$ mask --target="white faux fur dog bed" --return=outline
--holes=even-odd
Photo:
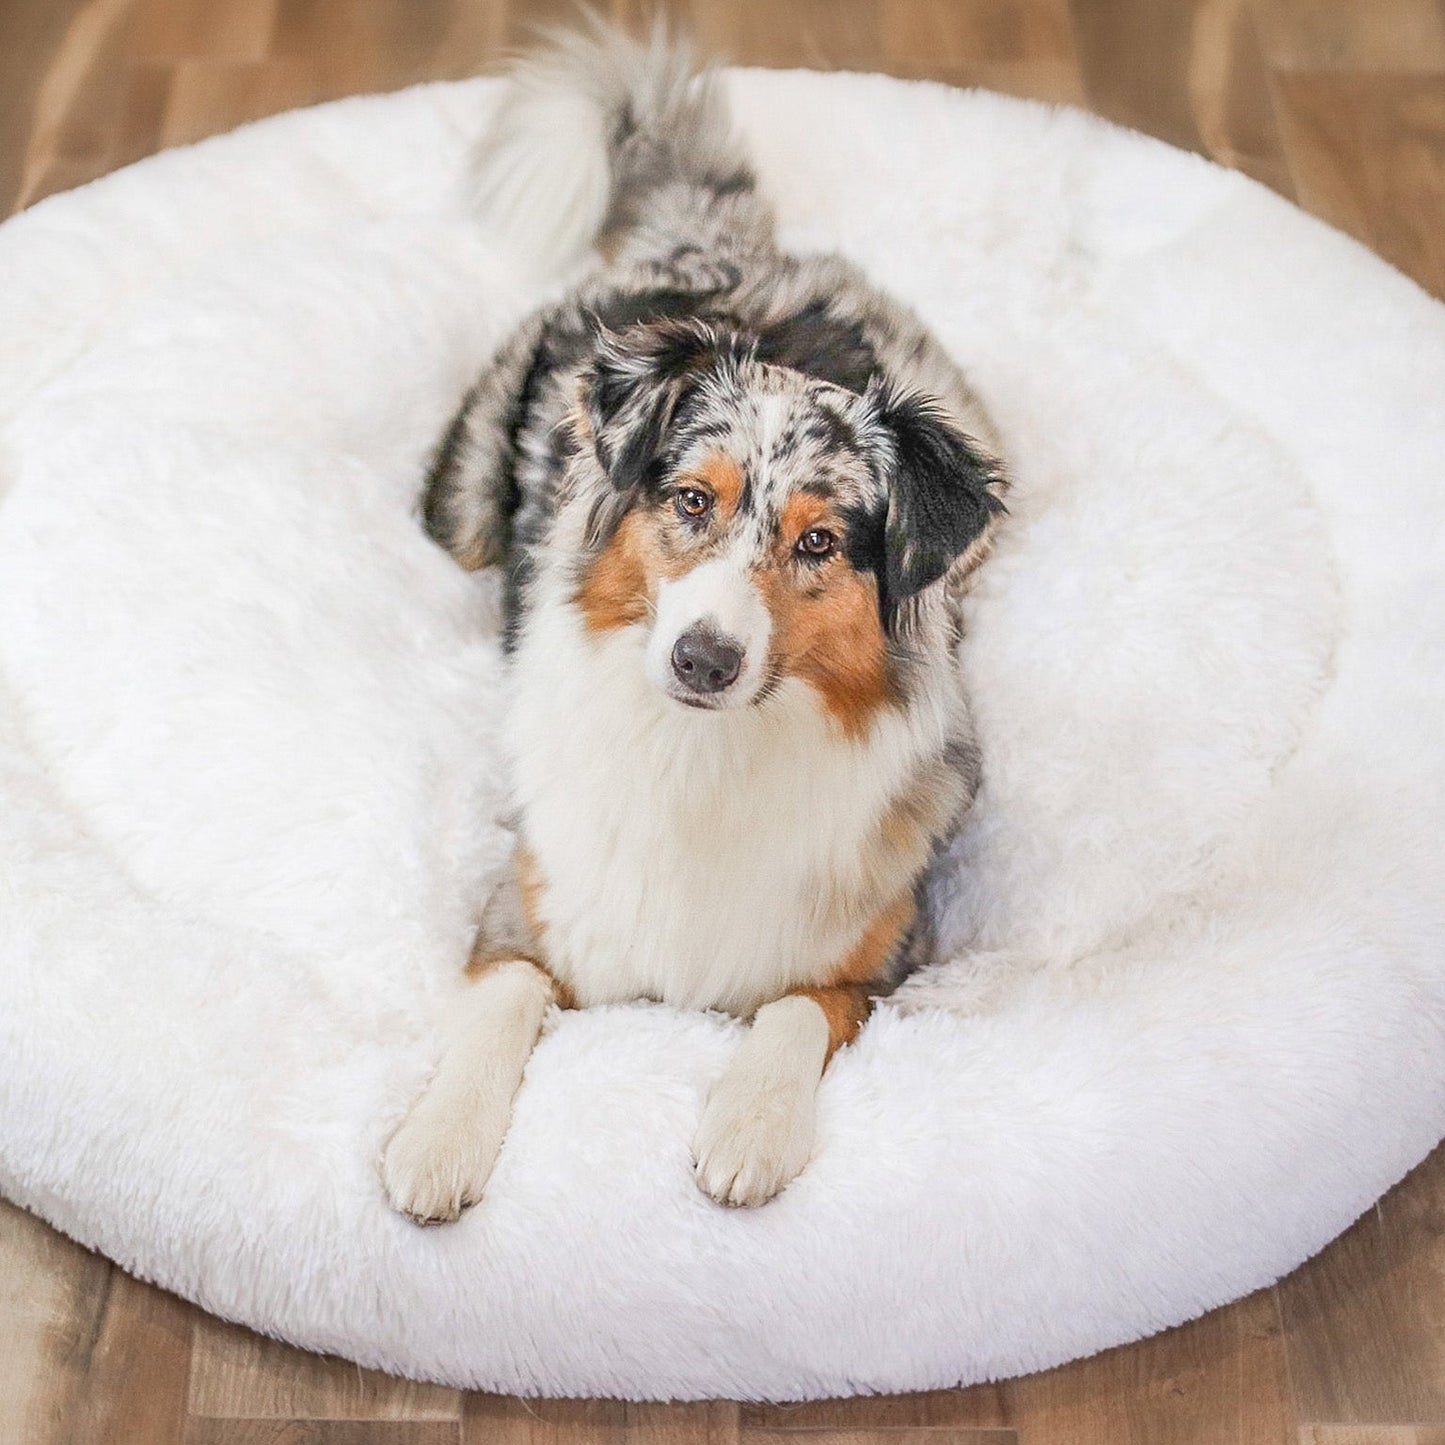
[[[753,1213],[717,1208],[693,1184],[688,1149],[703,1095],[741,1035],[737,1023],[645,1005],[557,1016],[533,1059],[487,1199],[454,1227],[420,1230],[386,1209],[374,1171],[380,1144],[424,1080],[497,844],[489,731],[496,680],[493,584],[461,573],[411,518],[426,455],[474,370],[539,288],[466,211],[465,157],[495,92],[483,82],[338,103],[154,159],[8,222],[0,240],[0,1190],[138,1273],[257,1328],[393,1370],[510,1392],[778,1398],[946,1385],[1041,1367],[1167,1326],[1277,1277],[1328,1241],[1445,1133],[1445,900],[1440,889],[1445,719],[1445,312],[1385,265],[1239,176],[1074,113],[869,77],[745,73],[731,84],[790,246],[842,249],[922,312],[970,369],[1001,423],[1016,480],[1010,524],[971,601],[970,668],[988,779],[938,906],[950,952],[836,1060],[823,1087],[815,1162],[777,1201]]]

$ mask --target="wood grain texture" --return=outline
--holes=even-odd
[[[81,1388],[67,1424],[69,1440],[145,1442],[149,1445],[181,1445],[187,1422],[186,1397],[195,1311],[173,1296],[150,1287],[112,1267],[109,1277],[103,1312]]]
[[[984,1432],[1008,1427],[1010,1416],[1003,1386],[983,1385],[967,1389],[865,1397],[848,1400],[775,1405],[757,1404],[742,1406],[740,1420],[744,1429],[756,1432],[811,1432],[825,1428],[844,1428],[860,1431],[875,1431],[888,1428],[971,1430]]]
[[[1295,71],[1279,75],[1276,82],[1285,147],[1302,204],[1367,244],[1438,296],[1445,296],[1445,77],[1433,76]]]
[[[1252,0],[1269,64],[1276,69],[1331,69],[1356,73],[1445,73],[1445,7],[1436,0]]]
[[[1264,1291],[1146,1341],[1003,1385],[1008,1419],[1017,1426],[1021,1441],[1107,1441],[1114,1445],[1194,1445],[1198,1442],[1227,1441],[1232,1445],[1292,1445],[1296,1428],[1275,1292]]]
[[[49,1445],[67,1440],[70,1421],[86,1387],[103,1316],[112,1265],[82,1249],[12,1205],[0,1203],[0,1445]]]
[[[15,1208],[0,1204],[0,1445],[118,1442],[129,1445],[663,1445],[1276,1445],[1445,1445],[1445,1153],[1438,1153],[1336,1244],[1280,1285],[1156,1338],[1026,1379],[964,1390],[786,1406],[527,1401],[409,1384],[258,1338],[131,1279]],[[1440,0],[665,0],[662,8],[693,27],[704,45],[741,64],[872,69],[1078,103],[1246,171],[1362,239],[1438,294],[1445,294],[1445,4]],[[567,18],[570,0],[5,0],[0,6],[0,214],[150,153],[295,104],[496,68],[535,22]],[[647,0],[606,0],[602,7],[619,18],[639,18]]]
[[[430,1422],[379,1422],[304,1420],[242,1419],[197,1419],[190,1422],[183,1445],[458,1445],[459,1425]],[[140,1445],[127,1439],[124,1445]]]
[[[196,1322],[188,1405],[191,1413],[200,1416],[239,1416],[318,1419],[460,1420],[461,1392],[437,1385],[405,1381],[341,1360],[309,1354],[219,1320],[200,1315]]]
[[[1445,1151],[1438,1151],[1336,1242],[1281,1284],[1279,1291],[1296,1398],[1304,1420],[1325,1422],[1376,1423],[1445,1422]]]
[[[741,1436],[741,1445],[1018,1445],[1019,1437],[1011,1430],[979,1430],[960,1428],[911,1427],[904,1425],[861,1429],[824,1427],[801,1434],[787,1431],[745,1430]]]
[[[467,1398],[462,1431],[463,1445],[488,1445],[495,1440],[510,1445],[734,1445],[738,1437],[738,1406],[729,1402],[663,1404],[597,1400],[528,1400],[474,1393]]]
[[[1405,1426],[1316,1424],[1304,1426],[1300,1434],[1300,1445],[1445,1445],[1445,1426]]]

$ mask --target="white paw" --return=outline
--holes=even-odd
[[[467,1101],[438,1097],[435,1090],[423,1095],[385,1147],[381,1164],[381,1179],[391,1205],[421,1225],[454,1221],[465,1208],[479,1201],[495,1163],[506,1128],[506,1114],[495,1109],[478,1108],[475,1099]]]
[[[815,1123],[814,1084],[813,1080],[761,1082],[746,1072],[734,1069],[724,1076],[710,1095],[693,1146],[697,1182],[703,1191],[722,1205],[755,1206],[769,1201],[802,1171],[812,1151]]]

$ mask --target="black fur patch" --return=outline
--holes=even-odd
[[[708,174],[704,178],[704,183],[717,197],[726,197],[742,194],[753,190],[756,185],[756,178],[748,165],[740,165],[723,175]]]
[[[934,401],[918,394],[890,390],[881,397],[878,421],[893,437],[894,462],[887,480],[889,497],[883,530],[883,550],[880,591],[890,611],[945,575],[950,566],[984,531],[1004,506],[991,488],[1001,481],[994,462],[948,419]]]
[[[801,310],[769,322],[758,330],[758,358],[766,363],[791,369],[862,395],[878,368],[876,353],[867,340],[860,320],[845,320],[833,314],[824,300],[814,300]]]
[[[634,325],[656,323],[687,318],[697,315],[702,301],[712,294],[677,288],[658,288],[651,290],[632,293],[618,292],[595,304],[589,314],[597,326],[614,333],[619,333]]]
[[[854,570],[875,575],[878,580],[880,597],[883,598],[884,552],[883,542],[886,514],[881,504],[876,510],[858,506],[846,506],[839,509],[845,525],[842,547],[844,558]]]
[[[857,430],[846,416],[824,401],[816,400],[808,428],[811,438],[822,446],[824,450],[831,453],[848,452],[861,453],[862,449]]]

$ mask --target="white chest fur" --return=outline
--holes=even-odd
[[[644,676],[644,630],[634,627],[589,637],[572,606],[538,599],[515,654],[507,733],[515,800],[543,884],[538,901],[548,965],[584,1005],[649,997],[687,1007],[717,1007],[743,1014],[794,987],[825,979],[856,942],[875,911],[893,901],[912,879],[877,877],[875,839],[889,804],[903,789],[942,725],[935,715],[884,713],[865,743],[842,739],[806,684],[786,681],[763,707],[703,714],[667,698]]]

